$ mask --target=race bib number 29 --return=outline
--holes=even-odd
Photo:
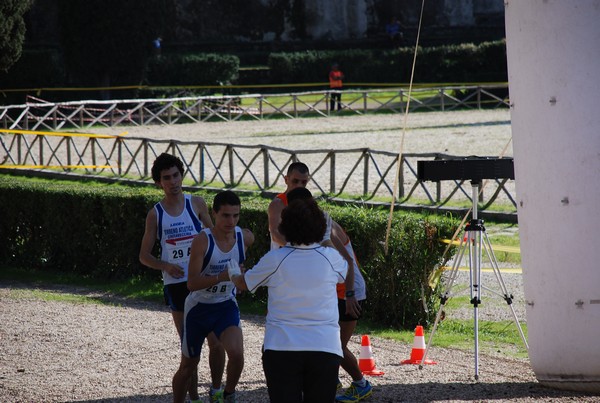
[[[206,289],[207,292],[216,293],[223,293],[227,291],[227,284],[218,285],[218,283],[216,286],[210,287]]]
[[[193,238],[189,238],[191,239],[177,240],[174,242],[167,242],[166,247],[168,254],[168,259],[169,263],[176,264],[183,267],[187,266],[189,262],[191,251],[191,245]]]

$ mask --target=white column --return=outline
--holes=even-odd
[[[600,392],[600,0],[505,0],[507,47],[512,128],[519,224],[531,364],[538,380],[549,387]]]

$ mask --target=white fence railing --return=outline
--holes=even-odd
[[[417,200],[439,206],[454,200],[470,200],[471,190],[459,181],[424,183],[417,179],[416,161],[420,159],[452,158],[443,154],[403,154],[400,162],[398,153],[365,148],[338,150],[290,150],[277,147],[237,145],[220,143],[192,142],[98,135],[53,133],[58,130],[198,122],[280,118],[319,117],[335,114],[404,113],[408,104],[411,111],[445,111],[470,108],[503,108],[509,106],[507,84],[482,86],[452,86],[413,89],[409,97],[408,90],[401,88],[370,90],[344,90],[342,99],[344,108],[340,111],[329,111],[330,91],[321,91],[281,94],[257,94],[222,96],[184,97],[168,99],[144,99],[50,103],[38,100],[22,105],[0,106],[0,146],[0,168],[46,170],[142,180],[149,180],[151,163],[159,153],[168,152],[179,156],[186,166],[187,179],[195,186],[241,188],[259,191],[275,191],[282,188],[284,171],[291,161],[302,160],[312,168],[312,186],[323,194],[363,201],[391,201],[397,168],[400,163],[397,197],[401,204]],[[513,181],[497,180],[488,183],[480,200],[482,211],[497,201],[516,207]]]
[[[295,118],[311,116],[317,117],[338,114],[359,114],[383,112],[403,113],[408,104],[411,111],[446,111],[461,108],[496,108],[509,106],[507,84],[496,85],[454,86],[413,89],[410,93],[404,88],[357,90],[345,90],[342,97],[343,109],[339,111],[329,111],[330,90],[282,94],[256,94],[148,99],[89,101],[80,101],[53,103],[36,100],[23,105],[0,106],[0,126],[5,129],[38,130],[87,129],[100,126],[109,127],[132,125],[172,124],[221,120],[226,121],[245,119]]]
[[[246,189],[257,191],[277,191],[284,187],[283,175],[290,162],[300,160],[311,166],[311,188],[323,194],[357,200],[391,202],[398,162],[400,165],[397,196],[400,203],[417,201],[424,204],[443,205],[452,200],[470,200],[471,194],[470,184],[461,181],[421,182],[417,177],[417,160],[427,160],[453,157],[439,153],[417,154],[403,154],[400,162],[398,153],[373,150],[366,148],[338,150],[291,150],[260,145],[237,145],[221,143],[189,142],[106,135],[27,132],[16,130],[4,130],[0,135],[0,168],[39,170],[69,173],[75,172],[87,175],[150,181],[150,168],[156,156],[165,151],[178,156],[183,161],[186,171],[186,180],[195,186]],[[511,205],[516,209],[514,197],[514,180],[495,180],[489,183],[479,201],[483,211],[496,201]]]

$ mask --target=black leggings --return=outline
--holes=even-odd
[[[336,103],[337,101],[337,110],[341,110],[341,91],[337,90],[333,90],[330,94],[330,111],[334,111],[335,109]]]
[[[315,351],[283,351],[265,350],[263,354],[263,367],[267,383],[268,391],[271,403],[299,403],[303,402],[318,403],[330,403],[335,400],[338,376],[338,371],[341,360],[340,356],[330,353]]]

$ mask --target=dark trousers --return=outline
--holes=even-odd
[[[332,89],[330,93],[330,111],[334,111],[335,109],[336,103],[337,101],[337,110],[341,110],[341,90]]]
[[[263,368],[265,375],[271,403],[300,403],[304,402],[311,403],[330,403],[335,400],[339,366],[341,362],[341,357],[330,353],[314,351],[284,351],[264,350],[263,355]]]

